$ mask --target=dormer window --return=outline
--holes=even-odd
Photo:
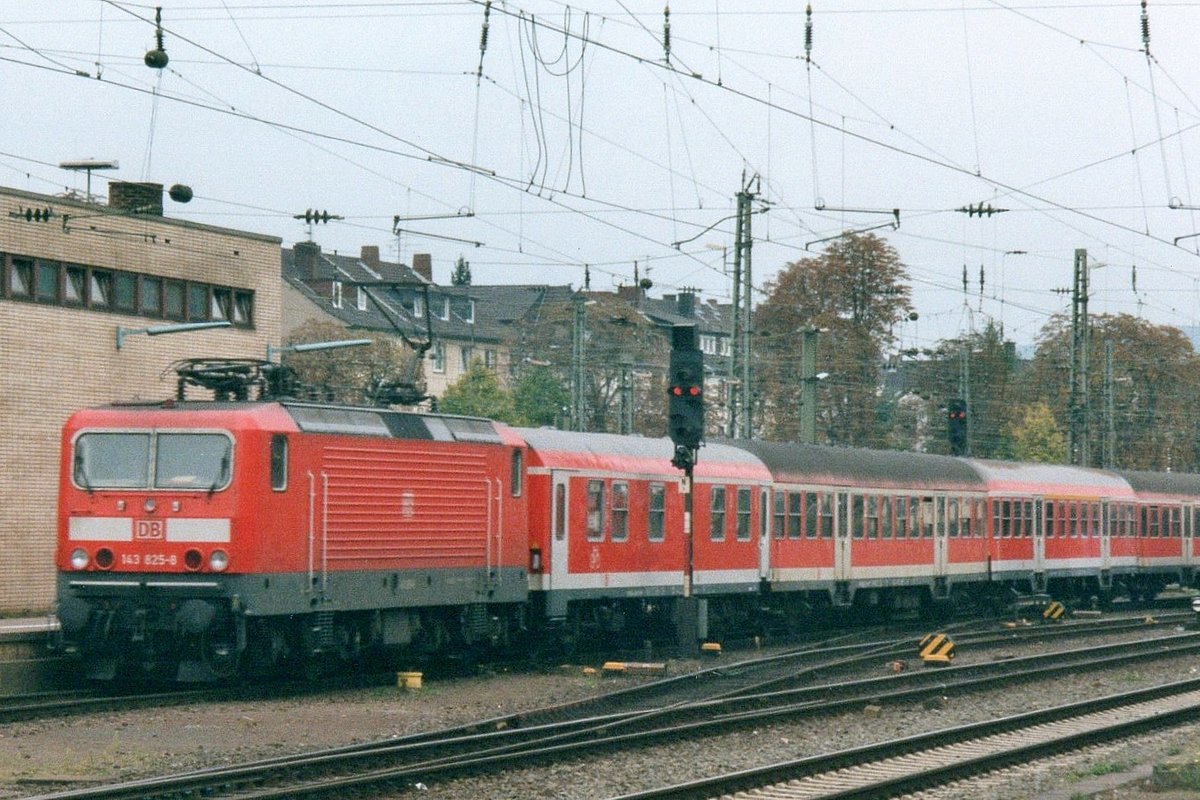
[[[365,289],[362,287],[357,287],[357,309],[360,311],[367,311],[367,295]]]
[[[342,283],[339,281],[334,281],[332,285],[332,304],[334,308],[342,308],[343,299],[342,296]]]

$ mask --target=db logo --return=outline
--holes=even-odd
[[[134,540],[161,540],[165,539],[165,521],[157,519],[148,519],[146,520],[135,520],[134,525]]]

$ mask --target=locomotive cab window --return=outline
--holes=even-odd
[[[270,462],[271,484],[273,490],[280,491],[286,490],[287,484],[288,440],[285,434],[274,434],[271,439],[270,454]]]
[[[522,482],[523,476],[523,451],[519,449],[514,449],[512,453],[510,467],[511,495],[514,497],[520,497],[523,490]]]
[[[96,488],[148,488],[215,491],[225,488],[229,484],[232,470],[232,439],[223,433],[130,432],[86,432],[77,437],[74,447],[72,475],[76,485],[89,490]]]

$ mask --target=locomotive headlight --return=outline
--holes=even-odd
[[[73,569],[80,570],[84,569],[88,566],[89,560],[88,554],[83,548],[78,548],[72,551],[70,558],[70,563]]]
[[[1196,597],[1191,600],[1192,610],[1195,612],[1200,613],[1200,597]]]
[[[223,572],[228,566],[228,554],[221,550],[214,550],[211,554],[209,560],[209,567],[215,572]]]

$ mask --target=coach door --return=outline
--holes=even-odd
[[[1033,572],[1037,575],[1043,574],[1045,569],[1045,541],[1047,529],[1052,527],[1054,516],[1052,503],[1044,503],[1042,498],[1035,498],[1034,503],[1033,540]]]
[[[928,513],[932,513],[932,520],[934,539],[934,567],[936,576],[945,576],[948,558],[947,515],[947,498],[942,495],[925,501],[931,505]],[[954,519],[957,526],[957,512]],[[957,499],[953,502],[957,503]]]
[[[836,505],[834,523],[835,528],[834,551],[834,564],[835,580],[846,581],[850,579],[851,567],[850,506],[848,493],[839,491],[836,495]]]
[[[1101,500],[1102,516],[1100,528],[1100,567],[1103,573],[1111,569],[1111,534],[1116,525],[1115,515],[1119,513],[1118,507],[1114,506],[1108,499]]]
[[[770,497],[768,488],[761,488],[760,492],[758,532],[759,536],[759,580],[768,580],[770,573],[770,550],[771,544],[770,517]]]
[[[1196,528],[1197,514],[1200,508],[1193,504],[1185,504],[1182,510],[1183,518],[1183,531],[1182,556],[1184,565],[1190,567],[1195,563],[1194,543],[1196,534]]]
[[[569,512],[569,473],[558,471],[552,471],[552,493],[550,553],[550,569],[548,589],[564,588],[568,572]]]

